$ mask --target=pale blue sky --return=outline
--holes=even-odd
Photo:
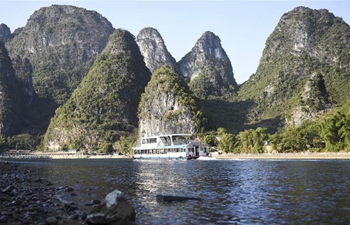
[[[350,17],[350,0],[292,1],[277,0],[273,1],[240,1],[236,0],[218,1],[129,1],[16,1],[0,1],[0,22],[9,26],[12,32],[17,28],[25,25],[30,16],[38,9],[54,4],[71,5],[97,11],[111,22],[114,28],[121,28],[126,29],[136,36],[140,30],[146,27],[154,27],[160,32],[170,53],[179,61],[184,55],[190,51],[196,42],[205,31],[211,31],[220,37],[222,45],[231,60],[236,81],[240,84],[247,80],[256,70],[265,45],[265,41],[272,32],[283,14],[298,6],[304,6],[314,9],[327,9],[336,16],[341,17],[348,25]]]

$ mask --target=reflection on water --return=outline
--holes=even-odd
[[[81,160],[63,160],[41,161],[32,165],[47,176],[57,186],[70,186],[74,188],[75,197],[63,192],[61,196],[65,201],[77,203],[80,210],[87,210],[86,204],[95,199],[102,199],[114,189],[118,189],[125,193],[128,200],[134,205],[137,215],[137,224],[321,224],[350,224],[350,161],[340,160],[309,161],[297,160],[250,160],[180,161],[172,160],[138,161],[109,159],[105,160]],[[195,200],[168,203],[156,201],[156,194],[162,194],[197,197],[201,197],[202,201]]]

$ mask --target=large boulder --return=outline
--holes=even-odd
[[[113,192],[109,193],[106,197],[104,202],[98,205],[93,206],[87,216],[86,221],[87,224],[111,224],[115,225],[120,224],[134,224],[136,216],[135,209],[129,204],[125,198],[123,193],[118,190],[114,190]]]

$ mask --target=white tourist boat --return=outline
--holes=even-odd
[[[195,159],[206,156],[209,157],[210,155],[209,149],[209,145],[203,144],[200,140],[196,139],[195,140],[191,134],[168,134],[164,135],[160,135],[147,137],[141,137],[140,144],[133,148],[133,158],[136,159]]]

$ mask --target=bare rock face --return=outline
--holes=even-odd
[[[220,38],[210,31],[206,31],[196,43],[192,50],[178,62],[179,68],[184,77],[187,77],[190,81],[190,87],[197,97],[204,99],[211,95],[216,96],[222,96],[231,92],[232,93],[237,88],[237,84],[234,78],[231,63],[226,53],[222,47]]]
[[[12,58],[12,63],[14,68],[16,72],[16,77],[18,81],[21,94],[22,94],[23,100],[26,106],[30,106],[32,104],[35,94],[33,86],[32,76],[33,70],[31,65],[28,59],[27,58],[23,59],[18,55],[17,55]]]
[[[313,76],[319,72],[323,75],[324,84],[328,91],[330,98],[339,103],[344,103],[350,96],[349,92],[343,90],[349,90],[350,84],[348,81],[347,71],[350,66],[350,59],[349,55],[350,47],[350,27],[340,18],[335,16],[326,9],[316,10],[305,7],[297,7],[282,16],[275,29],[267,39],[265,47],[258,67],[256,73],[251,76],[248,81],[241,85],[239,94],[242,99],[250,99],[254,101],[255,105],[251,112],[258,112],[258,115],[254,116],[255,120],[270,118],[275,118],[286,113],[288,118],[296,105],[296,99],[305,94],[304,89],[310,84],[309,80],[313,80]],[[305,105],[299,104],[305,113],[310,110]],[[316,111],[312,110],[314,112],[307,117],[312,117]],[[300,114],[298,117],[302,118],[305,116]]]
[[[74,90],[86,75],[93,64],[97,56],[101,53],[114,29],[108,20],[96,12],[68,5],[51,5],[53,6],[40,8],[31,15],[24,27],[15,30],[13,34],[13,38],[7,40],[5,44],[7,48],[20,84],[20,88],[27,107],[26,112],[27,130],[43,133],[46,129],[57,108],[68,100]]]
[[[336,16],[325,9],[315,10],[305,7],[298,7],[282,16],[274,31],[270,36],[264,51],[263,61],[267,60],[274,55],[283,55],[287,53],[296,56],[300,56],[304,53],[313,58],[314,58],[323,63],[331,64],[335,64],[339,55],[338,47],[343,48],[344,49],[349,43],[350,39],[347,35],[343,35],[341,30],[336,29],[337,26],[342,27],[346,30],[346,25],[342,19]],[[329,43],[327,43],[333,39],[340,45],[336,47],[329,47]]]
[[[176,61],[173,57],[168,51],[165,44],[163,39],[157,30],[153,28],[149,27],[141,30],[137,36],[137,43],[144,58],[147,67],[148,67],[152,74],[160,67],[164,65],[168,65],[176,69]]]
[[[172,68],[166,67],[161,67],[153,74],[151,80],[147,86],[141,100],[139,107],[139,130],[141,136],[148,136],[161,134],[184,133],[191,133],[198,132],[205,122],[206,121],[201,110],[200,110],[196,99],[190,92],[187,85],[182,79],[180,75],[175,72]]]
[[[305,86],[304,90],[300,97],[300,103],[295,108],[291,114],[291,118],[286,120],[287,124],[296,126],[300,126],[304,120],[313,120],[322,116],[327,112],[332,109],[332,103],[328,100],[329,95],[327,91],[324,83],[323,76],[319,73],[315,73],[311,75],[310,79]]]
[[[87,73],[97,56],[102,51],[106,44],[110,35],[114,29],[109,21],[96,12],[68,5],[51,5],[53,6],[40,8],[31,15],[25,27],[19,30],[15,37],[6,43],[11,58],[16,58],[18,54],[23,59],[27,58],[31,64],[33,69],[33,83],[35,92],[42,98],[46,98],[55,104],[60,105],[67,100],[72,92]]]
[[[8,136],[16,134],[20,129],[21,122],[20,113],[20,109],[21,101],[15,77],[15,72],[12,66],[12,64],[7,51],[2,41],[0,41],[0,136]]]
[[[0,41],[5,41],[12,38],[14,36],[11,33],[10,28],[5,24],[1,23],[0,26]]]

